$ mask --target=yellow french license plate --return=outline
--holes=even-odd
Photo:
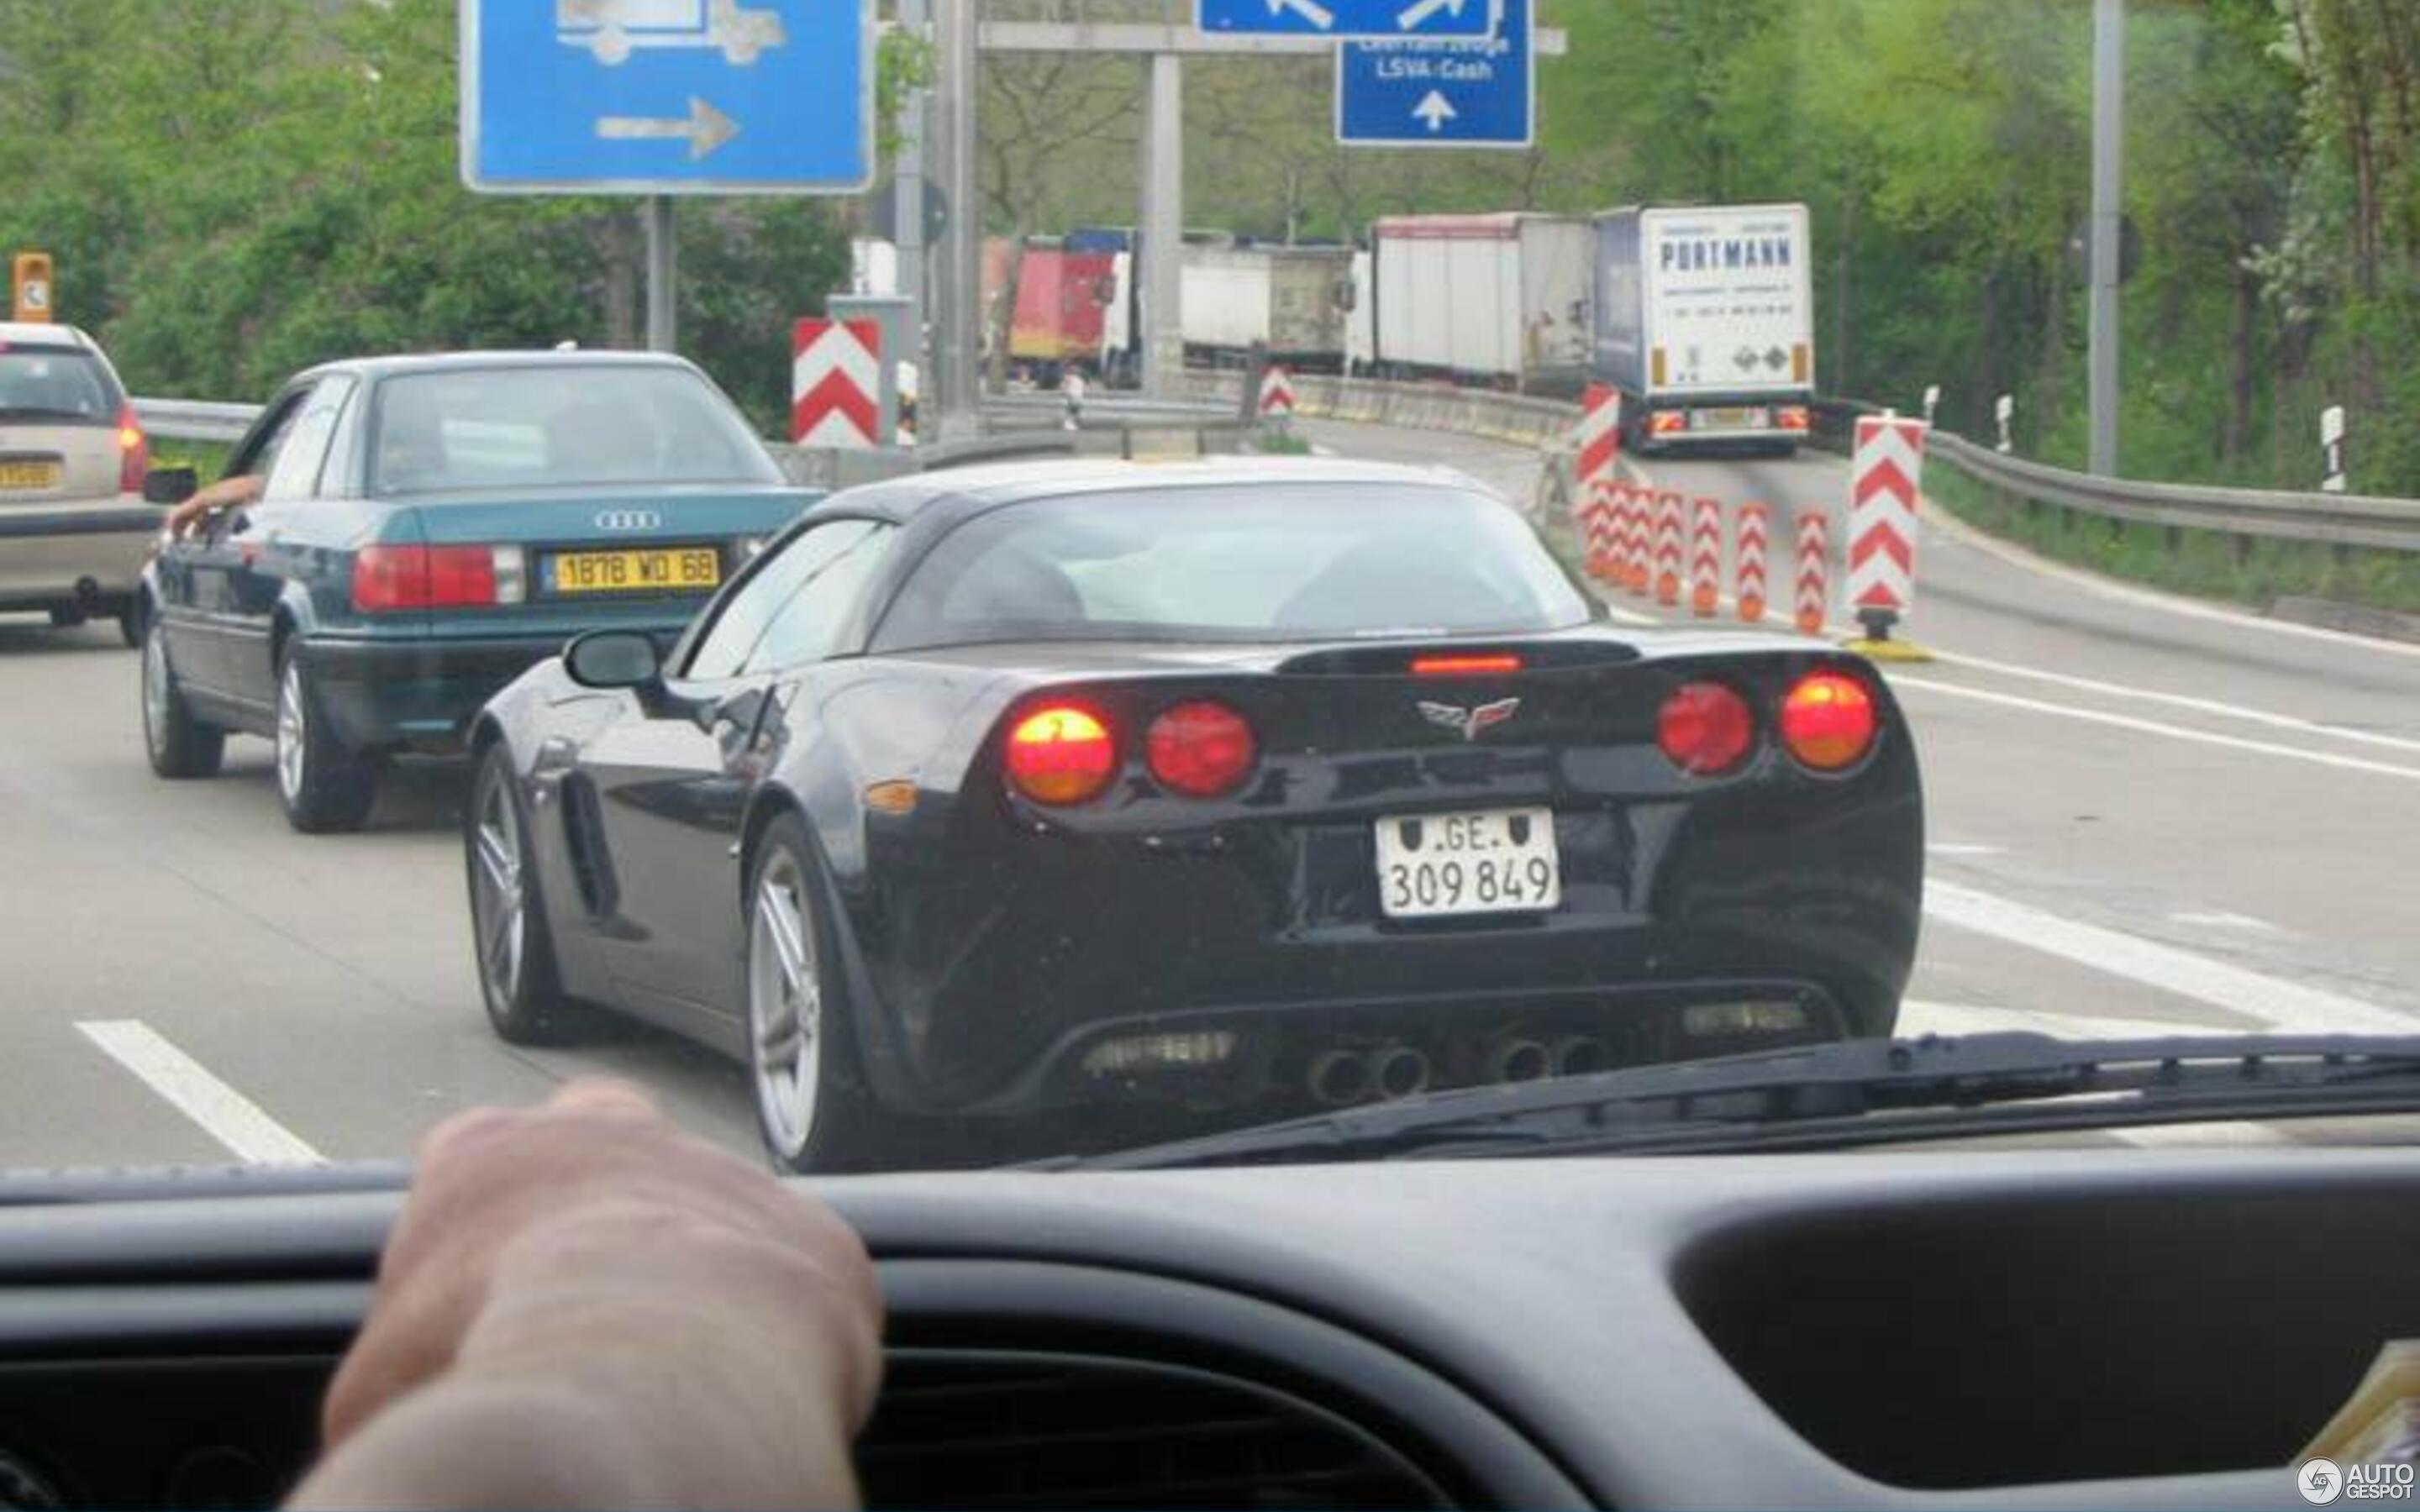
[[[547,592],[562,594],[615,592],[663,593],[707,591],[720,585],[721,563],[720,551],[711,548],[671,548],[556,553],[545,561],[544,586]]]
[[[0,489],[18,490],[48,489],[58,486],[61,475],[60,464],[49,461],[0,461]]]

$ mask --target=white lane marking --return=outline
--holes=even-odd
[[[260,1164],[324,1164],[325,1156],[247,1098],[224,1082],[146,1023],[139,1020],[78,1022],[76,1027],[91,1041],[240,1159]]]
[[[2291,933],[2263,919],[2225,910],[2183,910],[2172,912],[2167,916],[2171,921],[2187,925],[2227,929],[2275,935]]]
[[[2420,754],[2420,740],[2350,729],[2217,701],[2065,674],[1932,648],[1936,661],[2005,676],[2024,678],[2106,695],[2149,701],[2229,718],[2335,739],[2363,743]]]
[[[2061,1040],[2152,1039],[2239,1032],[2209,1026],[1953,1004],[1904,999],[1896,1034],[1902,1038],[1925,1034],[1967,1035],[2013,1030],[2039,1032]],[[2247,1145],[2284,1145],[2295,1142],[2271,1127],[2240,1119],[2105,1129],[2098,1132],[2126,1144],[2148,1147],[2238,1148]]]
[[[2313,750],[2203,731],[2131,717],[1989,691],[1889,671],[1885,672],[1892,687],[1935,692],[2166,737],[2351,770],[2420,780],[2420,767],[2396,765],[2331,752]]]
[[[1965,857],[1993,856],[2002,854],[2002,847],[1988,844],[1951,842],[1930,842],[1925,847],[1929,855],[1949,857]]]
[[[1924,913],[1944,923],[2071,960],[2089,968],[2208,1003],[2287,1033],[2420,1033],[2420,1017],[2294,981],[2261,974],[2170,946],[2080,921],[1933,877],[1925,882]]]

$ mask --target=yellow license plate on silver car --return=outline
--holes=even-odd
[[[545,592],[560,594],[597,593],[669,593],[708,591],[720,585],[721,565],[721,553],[713,548],[672,548],[557,553],[546,559],[541,584]]]
[[[61,479],[61,464],[50,461],[0,461],[0,490],[17,490],[22,491],[56,488]]]

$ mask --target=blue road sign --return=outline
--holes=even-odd
[[[1312,35],[1342,39],[1364,38],[1388,39],[1486,36],[1489,29],[1489,0],[1195,0],[1196,28],[1208,33]]]
[[[470,189],[493,193],[860,193],[873,178],[874,0],[460,0],[461,173]]]
[[[1535,60],[1533,0],[1489,0],[1496,29],[1490,37],[1472,40],[1349,42],[1340,46],[1337,58],[1336,132],[1340,144],[1401,147],[1528,147],[1534,141]]]

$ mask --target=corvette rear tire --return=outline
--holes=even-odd
[[[291,826],[302,833],[349,832],[362,828],[375,802],[378,772],[372,760],[345,747],[324,720],[311,677],[290,646],[279,661],[274,744],[277,785],[281,803]]]
[[[535,865],[531,827],[514,776],[509,750],[501,740],[489,748],[474,777],[465,830],[465,857],[475,965],[489,1023],[500,1039],[517,1045],[559,1045],[574,1041],[594,1023],[590,1011],[563,994]]]
[[[140,669],[144,729],[147,757],[153,772],[163,779],[180,779],[211,777],[221,768],[226,732],[195,719],[187,704],[167,656],[165,625],[155,617],[145,633]]]
[[[760,842],[749,880],[743,933],[748,1062],[761,1134],[775,1167],[790,1173],[860,1171],[901,1165],[907,1153],[894,1142],[900,1132],[878,1105],[863,1075],[814,847],[797,813],[776,818]]]

